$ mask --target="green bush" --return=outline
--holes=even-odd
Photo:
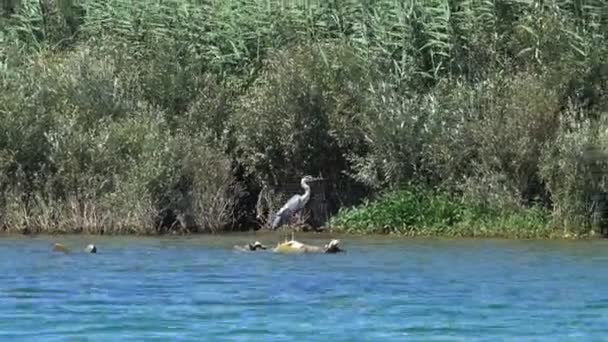
[[[583,231],[589,228],[589,218],[591,214],[591,202],[592,196],[608,190],[608,179],[605,172],[608,166],[608,137],[607,133],[608,124],[604,113],[601,120],[593,122],[589,120],[581,122],[575,120],[571,117],[566,116],[562,118],[562,125],[555,142],[551,145],[546,147],[542,156],[542,164],[540,172],[546,184],[551,196],[555,222],[567,230]]]
[[[342,211],[332,220],[331,225],[333,229],[344,230],[351,232],[390,233],[406,233],[419,229],[430,228],[437,229],[448,228],[461,219],[462,211],[461,206],[442,195],[436,195],[424,190],[402,190],[386,194],[375,201],[365,203],[360,207]]]
[[[538,171],[539,167],[539,156],[544,146],[551,143],[555,136],[559,123],[554,112],[558,106],[558,97],[554,90],[547,86],[536,76],[525,74],[512,76],[505,80],[499,79],[488,82],[488,86],[476,89],[478,98],[472,119],[467,125],[467,130],[477,155],[475,168],[472,169],[474,175],[500,175],[504,177],[505,185],[512,190],[515,196],[527,202],[533,202],[544,194]]]
[[[247,0],[208,3],[192,0],[155,0],[144,3],[122,0],[9,0],[0,5],[0,187],[0,217],[4,228],[15,232],[76,231],[113,233],[162,232],[179,227],[188,231],[218,231],[238,227],[235,216],[251,223],[257,214],[273,212],[286,196],[284,189],[305,174],[325,177],[330,211],[393,191],[399,195],[360,207],[362,217],[351,220],[355,230],[433,232],[454,235],[551,235],[555,226],[563,232],[588,233],[590,196],[604,191],[604,136],[608,71],[607,1],[418,1],[402,3],[384,0],[373,2],[263,2]],[[254,213],[254,206],[265,201],[269,207]],[[359,209],[338,215],[338,222]],[[551,224],[544,224],[547,211],[551,211]],[[418,183],[416,191],[400,191]]]
[[[510,209],[480,206],[457,197],[451,196],[441,191],[432,191],[416,187],[387,193],[373,201],[367,201],[359,206],[341,210],[329,223],[332,231],[359,234],[394,234],[414,236],[426,236],[433,235],[471,237],[511,237],[515,238],[548,237],[556,236],[555,231],[551,225],[549,212],[539,207]]]
[[[3,94],[0,141],[2,148],[2,169],[7,178],[3,184],[5,203],[2,217],[5,230],[25,232],[149,233],[159,231],[157,216],[162,209],[170,209],[192,218],[193,224],[182,224],[187,230],[215,231],[231,223],[235,194],[230,160],[219,148],[207,144],[210,139],[196,138],[206,131],[204,127],[174,134],[163,110],[141,99],[141,91],[132,82],[138,78],[137,70],[127,71],[114,59],[97,57],[94,51],[80,49],[53,60],[33,61],[30,67],[6,82],[20,87],[5,87],[9,91]]]
[[[354,83],[355,77],[367,77],[363,66],[338,64],[348,51],[332,50],[335,54],[321,51],[313,47],[299,47],[280,52],[270,59],[259,77],[247,93],[243,94],[235,106],[231,124],[231,131],[236,143],[235,155],[237,159],[258,182],[274,187],[300,179],[304,174],[321,175],[337,183],[344,176],[340,173],[348,167],[344,158],[346,148],[355,146],[360,138],[357,110],[365,95],[363,90]]]

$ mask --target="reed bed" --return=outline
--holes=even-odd
[[[249,228],[260,223],[256,207],[261,189],[270,194],[308,173],[328,179],[330,209],[353,227],[380,227],[385,218],[371,225],[357,223],[344,209],[416,186],[420,191],[433,190],[471,208],[492,208],[498,219],[451,228],[455,232],[491,230],[492,223],[537,231],[585,233],[594,229],[590,222],[590,198],[606,190],[608,62],[608,3],[601,0],[508,0],[314,1],[242,0],[220,1],[186,0],[6,0],[0,7],[0,192],[0,222],[4,230],[18,232],[164,233],[169,231],[210,232]],[[505,218],[530,212],[532,225]]]

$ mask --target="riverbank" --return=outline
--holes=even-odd
[[[368,201],[359,206],[341,209],[336,216],[332,217],[329,223],[333,232],[341,232],[364,235],[386,234],[400,236],[424,236],[498,238],[529,239],[558,239],[587,238],[599,235],[588,227],[574,225],[566,227],[556,225],[551,212],[541,206],[498,205],[487,201],[479,202],[439,191],[433,191],[422,188],[411,188],[386,193],[373,201]]]
[[[462,241],[471,240],[537,240],[541,241],[562,240],[602,240],[606,238],[596,232],[578,233],[547,229],[534,231],[526,230],[520,230],[515,233],[513,229],[498,229],[486,228],[482,229],[468,228],[461,228],[458,232],[454,229],[441,229],[437,228],[425,229],[393,229],[383,233],[376,230],[349,229],[345,227],[336,227],[317,232],[294,232],[295,239],[299,241],[314,241],[326,243],[332,239],[364,241],[389,241],[393,239],[432,239]],[[141,239],[152,241],[158,239],[169,241],[187,239],[213,239],[218,238],[227,239],[233,243],[242,245],[259,240],[265,244],[271,245],[291,239],[293,233],[289,230],[274,232],[266,230],[210,233],[206,232],[193,232],[153,234],[138,234],[106,235],[72,232],[24,234],[20,233],[0,232],[0,239],[12,239],[27,240],[46,239],[50,241],[63,243],[67,241],[97,241],[101,239],[124,240],[124,242]]]
[[[517,1],[495,2],[411,1],[407,3],[379,0],[370,8],[366,2],[298,2],[243,0],[208,3],[192,0],[168,0],[136,3],[129,0],[38,1],[12,0],[0,6],[0,230],[26,234],[70,232],[102,234],[216,233],[266,226],[275,212],[297,191],[303,175],[323,178],[310,197],[319,204],[313,222],[380,196],[419,183],[423,192],[441,188],[453,203],[439,200],[444,209],[431,200],[391,212],[382,205],[342,211],[330,226],[341,231],[411,235],[494,236],[550,236],[557,231],[582,236],[591,232],[589,217],[590,199],[608,195],[608,42],[607,2],[582,8],[567,2]]]
[[[109,229],[94,230],[88,229],[59,229],[54,231],[47,229],[28,229],[18,232],[4,230],[3,234],[46,235],[62,237],[74,235],[91,236],[109,236],[176,237],[185,236],[224,235],[236,237],[249,236],[254,240],[265,237],[287,239],[292,232],[300,236],[333,238],[335,236],[356,236],[364,238],[393,237],[484,238],[523,239],[585,239],[602,237],[588,226],[571,225],[567,228],[555,224],[551,211],[539,206],[504,205],[486,201],[480,202],[438,190],[428,190],[423,187],[407,187],[400,190],[386,192],[372,200],[368,200],[357,206],[342,208],[322,226],[315,229],[305,224],[284,227],[277,231],[257,225],[251,226],[249,230],[238,230],[228,231],[220,229],[201,231],[182,229],[163,229],[147,227],[133,227],[127,230]]]
[[[568,229],[555,225],[550,211],[540,206],[501,205],[491,202],[478,202],[438,190],[428,190],[422,187],[408,187],[400,190],[387,192],[372,200],[368,200],[357,206],[342,208],[321,227],[314,231],[307,225],[287,226],[277,231],[272,231],[267,227],[251,226],[249,230],[226,231],[218,229],[205,232],[182,229],[162,230],[145,227],[122,231],[109,229],[108,232],[91,230],[72,230],[66,229],[54,231],[30,229],[20,233],[36,235],[67,236],[78,234],[85,236],[112,236],[177,237],[184,236],[225,235],[237,238],[248,236],[255,240],[266,238],[288,239],[292,231],[299,236],[332,238],[336,236],[357,236],[362,238],[397,237],[478,238],[528,239],[585,239],[602,237],[589,227],[571,225]],[[11,231],[3,232],[10,235]]]

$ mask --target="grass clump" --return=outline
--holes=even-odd
[[[486,237],[503,237],[522,238],[553,237],[558,235],[551,224],[551,216],[549,211],[539,207],[518,210],[514,209],[508,210],[498,207],[488,207],[468,202],[462,198],[455,197],[438,190],[433,191],[422,188],[410,188],[386,193],[373,201],[367,201],[359,206],[341,210],[329,223],[332,231],[356,234],[391,234],[411,236]]]

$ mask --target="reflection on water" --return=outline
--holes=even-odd
[[[370,238],[341,238],[346,254],[277,255],[267,252],[245,253],[232,251],[232,246],[255,240],[274,247],[278,235],[245,235],[150,238],[116,237],[0,237],[0,339],[5,340],[19,338],[42,340],[88,339],[95,340],[244,340],[269,341],[290,339],[301,340],[434,340],[519,339],[556,340],[605,337],[605,324],[608,320],[608,295],[602,286],[608,281],[608,244],[603,241],[580,241],[576,242]],[[319,245],[326,243],[330,236],[297,235],[298,240]],[[50,252],[52,242],[60,241],[76,252],[67,255]],[[95,243],[100,251],[93,255],[80,252],[89,243]]]

